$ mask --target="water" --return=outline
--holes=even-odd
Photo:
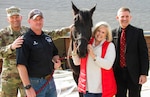
[[[41,10],[44,14],[45,22],[44,29],[46,29],[50,30],[60,28],[62,27],[71,25],[73,22],[73,14],[71,4],[71,0],[1,0],[0,3],[0,18],[0,28],[2,28],[8,25],[8,21],[7,23],[5,8],[12,6],[16,6],[21,8],[22,10],[21,15],[22,13],[23,18],[22,25],[28,26],[27,20],[27,16],[30,10],[34,8],[37,8]],[[115,18],[116,17],[116,13],[119,8],[123,6],[128,7],[131,9],[132,14],[133,18],[131,22],[131,24],[144,29],[145,30],[150,30],[150,25],[149,27],[150,21],[150,0],[72,0],[77,7],[81,9],[87,8],[88,9],[92,8],[97,3],[96,10],[93,15],[93,24],[94,24],[100,21],[106,21],[110,24],[112,28],[114,28],[118,26],[118,23]]]

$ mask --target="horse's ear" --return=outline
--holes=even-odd
[[[73,3],[71,0],[72,6],[72,8],[74,12],[74,15],[78,14],[79,10]]]
[[[93,15],[94,10],[95,11],[97,3],[93,8],[92,7],[90,11],[91,15]]]

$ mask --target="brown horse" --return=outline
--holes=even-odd
[[[77,53],[80,58],[82,58],[86,56],[87,52],[87,46],[90,39],[92,35],[92,30],[93,24],[92,17],[94,10],[95,12],[96,6],[96,5],[92,8],[90,10],[86,9],[88,10],[81,10],[76,7],[73,3],[72,1],[72,7],[74,15],[74,24],[71,30],[71,33],[70,44],[68,52],[68,56],[71,56],[71,53],[73,49],[73,43],[74,41],[77,45]],[[68,60],[70,67],[73,71],[73,76],[76,83],[78,84],[78,80],[80,71],[80,66],[75,66],[73,63],[72,59],[71,59],[69,60]],[[80,97],[83,97],[82,93],[80,93]]]

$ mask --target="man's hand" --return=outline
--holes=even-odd
[[[11,49],[14,50],[17,48],[21,47],[21,46],[23,43],[23,38],[24,37],[20,36],[11,44]]]
[[[59,59],[55,61],[53,61],[54,65],[54,68],[57,69],[61,66],[61,61]]]
[[[36,97],[36,93],[34,89],[31,87],[30,89],[26,90],[26,93],[27,97]]]
[[[58,69],[61,65],[60,57],[57,55],[55,55],[52,60],[52,61],[54,64],[54,69]]]
[[[147,76],[145,75],[140,75],[139,80],[139,84],[141,84],[141,85],[145,83],[147,80]]]

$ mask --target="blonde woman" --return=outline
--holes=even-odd
[[[73,54],[72,56],[74,64],[76,65],[80,64],[80,73],[78,87],[79,92],[84,93],[84,97],[114,97],[112,96],[116,94],[116,83],[115,81],[112,67],[116,56],[115,47],[113,43],[111,42],[112,40],[112,36],[111,29],[108,23],[104,22],[100,22],[96,24],[93,30],[93,36],[89,42],[88,47],[87,45],[88,52],[87,56],[84,58],[79,58],[77,54],[75,54],[76,52],[76,47],[74,43],[74,47]]]

